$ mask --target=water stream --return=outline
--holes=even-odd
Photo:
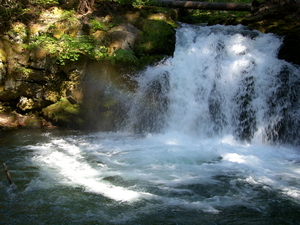
[[[0,131],[0,159],[8,166],[18,190],[10,189],[4,173],[0,174],[0,224],[191,224],[257,224],[300,224],[300,208],[299,91],[299,68],[275,57],[283,40],[273,35],[250,31],[242,26],[224,26],[202,27],[182,24],[177,30],[177,44],[174,56],[136,75],[138,86],[135,93],[128,94],[128,114],[117,132],[90,132],[63,130]]]

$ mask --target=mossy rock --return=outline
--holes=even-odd
[[[52,32],[53,37],[59,39],[65,34],[67,34],[71,36],[72,37],[76,37],[77,34],[81,27],[79,21],[77,26],[73,25],[72,27],[71,25],[64,21],[60,22],[56,22]]]
[[[67,127],[72,128],[79,128],[82,123],[83,123],[83,119],[80,116],[80,109],[79,105],[71,104],[67,99],[63,98],[61,100],[47,107],[42,110],[43,115],[52,122],[53,122],[54,125]]]
[[[142,9],[139,11],[141,15],[141,17],[148,19],[158,20],[162,20],[166,22],[175,28],[176,27],[178,26],[177,22],[174,20],[176,20],[178,15],[177,14],[176,10],[165,8],[167,7],[148,6],[142,6],[138,8]]]
[[[27,128],[41,128],[42,126],[42,119],[38,117],[32,116],[31,117],[27,117],[24,122],[24,126]]]
[[[27,30],[26,25],[20,22],[16,22],[11,25],[11,29],[8,31],[8,35],[14,40],[12,41],[19,43],[19,44],[24,42],[26,40],[27,36]]]
[[[175,47],[175,30],[171,25],[166,22],[162,20],[157,20],[147,19],[140,22],[140,30],[143,30],[139,36],[135,45],[135,52],[139,57],[145,55],[145,54],[150,55],[172,55],[174,51]]]

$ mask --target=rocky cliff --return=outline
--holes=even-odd
[[[126,108],[124,102],[127,95],[133,90],[135,84],[131,81],[130,76],[145,65],[154,63],[166,56],[173,55],[175,40],[175,23],[172,12],[164,9],[153,7],[135,8],[127,6],[125,7],[113,2],[102,2],[95,5],[95,10],[91,13],[80,15],[71,10],[66,10],[56,7],[42,10],[38,18],[30,23],[14,22],[0,37],[0,128],[4,129],[8,128],[25,127],[30,128],[59,126],[73,128],[81,128],[112,130]]]

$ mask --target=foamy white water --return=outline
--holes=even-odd
[[[139,132],[171,132],[175,131],[200,137],[211,137],[229,135],[241,140],[261,142],[276,141],[281,140],[290,143],[294,142],[299,144],[300,122],[299,84],[298,79],[300,72],[298,68],[276,58],[279,48],[282,43],[281,39],[272,34],[263,34],[257,31],[250,31],[242,26],[225,26],[204,27],[183,25],[177,32],[177,43],[174,57],[155,67],[150,67],[144,72],[137,76],[139,87],[134,102],[141,102],[131,109],[129,120],[129,127]]]
[[[228,26],[198,27],[183,24],[177,31],[177,42],[175,56],[135,76],[139,85],[135,93],[128,96],[133,99],[129,103],[128,118],[118,132],[101,132],[97,133],[69,132],[58,134],[54,131],[38,136],[41,141],[21,146],[29,152],[25,157],[26,166],[37,168],[34,176],[26,184],[21,197],[33,207],[42,212],[44,208],[52,212],[61,212],[60,217],[66,220],[49,218],[47,214],[41,217],[51,222],[70,224],[75,223],[134,224],[298,224],[300,211],[299,96],[298,68],[276,57],[282,40],[274,35],[250,31],[241,26]]]
[[[56,183],[60,183],[72,186],[81,186],[87,191],[103,195],[117,201],[128,201],[135,200],[142,197],[147,198],[150,194],[129,190],[119,186],[115,186],[107,182],[100,181],[108,174],[101,172],[103,166],[108,167],[98,163],[95,168],[92,167],[82,154],[84,154],[81,146],[77,146],[61,139],[59,140],[53,140],[52,143],[41,146],[32,147],[32,149],[38,149],[38,154],[33,159],[33,161],[39,164],[43,168],[42,173],[46,173],[47,178],[49,176],[56,180]],[[34,180],[33,184],[33,189],[36,183]],[[30,184],[28,189],[32,188]]]
[[[96,193],[117,201],[139,201],[143,199],[161,201],[165,204],[196,208],[215,213],[219,212],[218,207],[243,204],[253,207],[261,207],[253,200],[262,189],[267,192],[276,192],[300,204],[300,170],[298,166],[300,162],[300,156],[296,149],[280,146],[257,145],[243,144],[236,142],[231,135],[223,138],[199,139],[177,133],[171,133],[138,137],[122,133],[97,133],[92,135],[82,136],[79,143],[76,137],[71,137],[67,140],[55,139],[50,143],[31,147],[35,152],[36,156],[31,160],[41,167],[41,177],[48,177],[46,182],[73,187],[82,187],[87,192]],[[34,181],[28,186],[27,191],[35,188],[37,184],[39,189],[41,184]],[[203,192],[189,189],[195,185],[203,188]],[[217,190],[204,190],[213,187]],[[207,198],[205,192],[211,192]],[[172,195],[176,196],[175,200]]]

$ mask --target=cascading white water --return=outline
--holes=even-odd
[[[136,76],[138,87],[132,97],[125,127],[118,132],[91,132],[57,130],[13,132],[0,134],[0,143],[7,147],[0,147],[0,158],[9,165],[15,166],[12,176],[20,192],[13,193],[7,189],[4,182],[0,180],[0,219],[8,224],[30,224],[34,223],[57,224],[150,224],[183,224],[187,225],[240,224],[300,224],[300,185],[299,122],[299,68],[275,57],[282,40],[271,34],[262,34],[256,31],[250,31],[242,26],[224,26],[202,27],[182,24],[177,30],[177,43],[174,57],[166,60]],[[278,141],[285,144],[267,142]]]
[[[201,137],[212,137],[216,135],[232,135],[241,140],[250,140],[254,139],[262,141],[282,139],[289,141],[299,139],[299,109],[298,90],[299,86],[298,77],[300,73],[299,69],[277,58],[277,53],[281,44],[281,39],[272,34],[263,34],[257,31],[251,31],[242,26],[222,26],[206,27],[183,25],[177,30],[177,41],[176,50],[173,58],[169,59],[157,66],[149,68],[137,77],[139,88],[134,100],[137,104],[132,108],[128,123],[140,132],[163,132],[174,131]]]

